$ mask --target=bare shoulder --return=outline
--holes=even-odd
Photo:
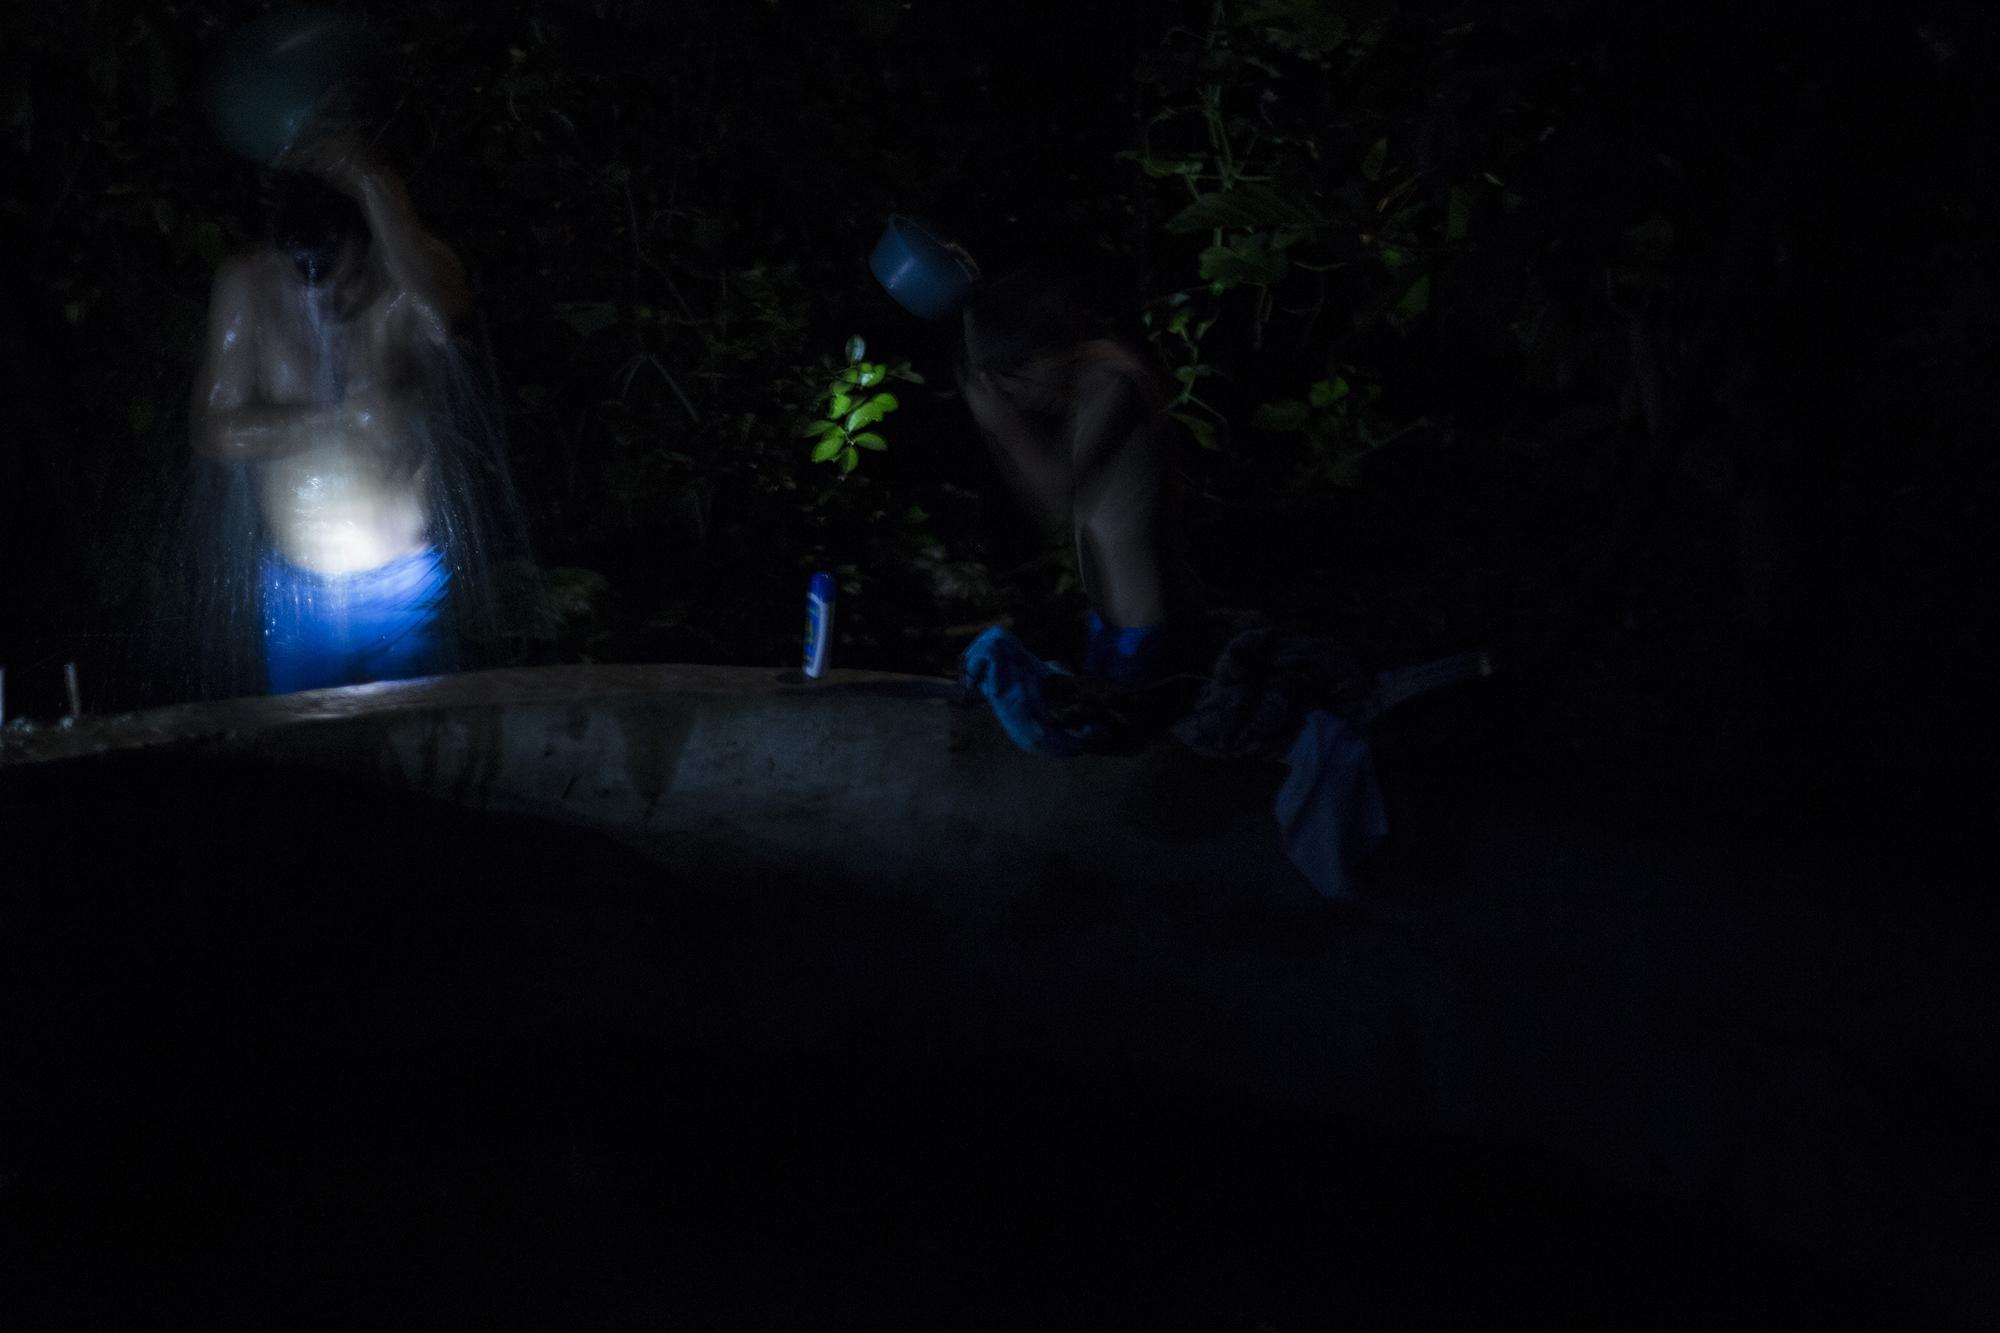
[[[1085,386],[1102,386],[1105,391],[1120,388],[1135,392],[1142,403],[1149,408],[1158,408],[1162,402],[1159,380],[1155,369],[1140,349],[1121,339],[1103,338],[1084,343],[1079,350],[1079,373]]]
[[[1137,348],[1122,339],[1112,338],[1099,338],[1083,343],[1080,349],[1080,355],[1085,364],[1134,375],[1144,375],[1148,372],[1145,362]]]

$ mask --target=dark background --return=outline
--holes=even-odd
[[[1664,865],[1700,846],[1732,875],[1677,877],[1641,918],[1638,869],[1547,872],[1560,893],[1507,920],[1548,970],[1625,946],[1720,1000],[1689,1017],[1634,999],[1628,1017],[1770,1062],[1764,1031],[1882,1052],[1881,1092],[1968,1197],[1988,1174],[1972,1073],[1984,1009],[1925,1000],[1978,972],[1941,868],[1990,828],[1994,305],[1994,20],[1977,4],[1667,5],[1364,3],[532,3],[360,6],[386,47],[379,146],[472,273],[479,304],[463,352],[495,398],[519,504],[501,517],[533,560],[492,571],[505,626],[482,660],[793,663],[809,570],[841,573],[839,665],[943,673],[980,626],[1004,617],[1048,656],[1069,650],[1082,604],[1063,548],[1034,534],[991,470],[951,389],[949,340],[890,303],[864,265],[888,212],[927,214],[996,268],[1049,254],[1077,269],[1177,385],[1180,550],[1200,603],[1339,633],[1371,667],[1488,646],[1501,675],[1381,739],[1387,778],[1419,773],[1439,833],[1468,806],[1519,801],[1518,840],[1563,865],[1565,819],[1640,831]],[[310,1275],[357,1312],[374,1294],[305,1219],[201,1261],[179,1210],[286,1217],[298,1197],[391,1198],[418,1240],[449,1249],[502,1216],[528,1237],[502,1266],[468,1248],[407,1287],[431,1299],[445,1274],[497,1322],[545,1277],[544,1223],[615,1268],[655,1242],[613,1207],[632,1159],[740,1216],[710,1260],[818,1233],[811,1207],[772,1230],[763,1196],[744,1204],[729,1164],[763,1161],[758,1189],[789,1200],[807,1157],[825,1167],[818,1208],[877,1189],[848,1137],[908,1140],[911,1176],[976,1159],[982,1225],[1075,1166],[927,1141],[896,1059],[757,1071],[718,1024],[715,1079],[621,1099],[657,1034],[643,1021],[600,1038],[624,964],[667,1013],[720,1013],[779,973],[774,1029],[840,1035],[842,971],[794,920],[686,922],[700,895],[660,894],[647,867],[603,864],[602,939],[480,917],[511,893],[566,921],[584,852],[555,837],[249,774],[214,783],[129,777],[39,782],[15,811],[27,837],[6,992],[42,1085],[86,1090],[42,1108],[64,1148],[13,1196],[48,1218],[74,1323],[101,1326],[120,1298],[91,1292],[99,1244],[163,1255],[147,1308],[288,1307]],[[54,719],[72,659],[93,711],[171,702],[197,694],[200,509],[185,412],[214,264],[257,234],[259,174],[220,148],[201,108],[203,74],[253,4],[15,5],[0,20],[0,343],[11,420],[0,444],[0,651],[11,714]],[[1050,1248],[1101,1257],[1136,1288],[1167,1268],[1233,1265],[1266,1290],[1270,1326],[1307,1326],[1354,1273],[1325,1265],[1324,1234],[1380,1280],[1356,1316],[1385,1325],[1426,1306],[1482,1322],[1558,1253],[1598,1278],[1557,1292],[1562,1322],[1632,1322],[1636,1291],[1664,1326],[1705,1308],[1678,1255],[1718,1288],[1739,1269],[1813,1296],[1746,1321],[1826,1327],[1859,1308],[1830,1258],[1799,1274],[1706,1214],[1671,1220],[1528,1163],[1358,1137],[1344,1179],[1297,1168],[1319,1126],[1229,1124],[1205,1195],[1178,1213],[1139,1203],[1158,1171],[1117,1145],[1210,1123],[1176,1092],[1053,1085],[1025,1098],[1089,1117],[1077,1160],[1122,1160],[1132,1178],[1082,1200]],[[796,433],[852,335],[925,377],[880,426],[890,445],[844,477]],[[525,1053],[480,1004],[517,993],[516,970],[477,971],[476,932],[534,940],[585,998],[569,1037]],[[883,1002],[967,1067],[962,1119],[1002,1143],[1019,1103],[984,1104],[964,1035],[890,969]],[[437,1062],[421,1031],[382,1056],[371,1043],[427,1004],[484,1035],[464,1066]],[[1881,1228],[1952,1267],[1978,1236],[1929,1202]],[[1013,1280],[1047,1255],[996,1235],[924,1281]],[[299,1057],[290,1013],[342,1012],[356,994],[379,1013]],[[775,1158],[801,1079],[851,1107]],[[339,1086],[348,1068],[379,1056],[419,1089],[415,1108]],[[691,1167],[652,1143],[651,1108],[694,1097]],[[799,1277],[800,1299],[884,1260],[860,1223],[829,1273]],[[1824,964],[1851,1005],[1756,1001]],[[1761,840],[1840,871],[1762,883]],[[381,822],[412,857],[387,877],[349,831]],[[317,898],[263,894],[265,866],[311,861]],[[1773,911],[1767,938],[1707,925],[1715,900]],[[741,1290],[659,1294],[657,1308],[741,1309]],[[64,1024],[127,1052],[79,1074]],[[283,1140],[288,1100],[320,1107],[296,1141],[237,1143],[246,1126]],[[930,1254],[937,1222],[913,1211],[890,1255]],[[1867,1163],[1870,1131],[1840,1122],[1830,1153]],[[1799,921],[1868,941],[1844,952],[1787,933]],[[191,1051],[193,1100],[152,1100]],[[1332,1200],[1333,1232],[1294,1231],[1291,1214]],[[115,1145],[137,1125],[193,1154]],[[132,1222],[116,1206],[134,1188],[166,1202]],[[509,1144],[555,1145],[525,1177]],[[1446,1229],[1459,1286],[1427,1261]],[[504,1077],[533,1090],[520,1106],[482,1091]],[[103,808],[129,808],[124,841],[103,836]],[[1497,1199],[1440,1216],[1426,1198]],[[407,1180],[453,1182],[415,1204]],[[481,1140],[455,1117],[489,1106]],[[1140,1308],[1109,1294],[1100,1323]],[[408,884],[433,911],[409,925]]]
[[[1618,728],[1777,725],[1801,775],[1847,772],[1876,799],[1934,806],[1986,675],[1994,552],[1984,366],[1991,347],[1991,124],[1976,94],[1993,69],[1992,26],[1976,6],[1513,6],[1500,16],[1444,4],[908,5],[424,3],[365,13],[386,52],[377,130],[427,220],[469,263],[481,301],[466,356],[494,388],[539,581],[517,576],[497,660],[786,661],[807,569],[841,570],[845,665],[945,671],[974,626],[1007,614],[1056,653],[1079,604],[1062,552],[1026,530],[951,396],[947,340],[894,308],[866,274],[865,255],[890,210],[918,211],[966,240],[993,268],[1052,254],[1091,273],[1103,304],[1192,378],[1179,448],[1188,567],[1205,604],[1338,623],[1383,664],[1484,643],[1589,737]],[[16,385],[0,483],[0,642],[15,714],[60,711],[60,663],[79,661],[94,708],[160,703],[189,693],[188,475],[185,408],[213,263],[257,232],[257,173],[219,148],[202,115],[201,81],[232,28],[260,5],[100,3],[11,9],[5,38],[5,362]],[[843,480],[791,433],[850,333],[929,378],[882,427],[892,446]],[[1196,219],[1174,162],[1218,163],[1198,110],[1208,96],[1251,184]],[[1174,299],[1208,334],[1196,352],[1169,331]],[[1301,401],[1337,377],[1352,392],[1324,409]]]

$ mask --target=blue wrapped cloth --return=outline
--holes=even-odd
[[[1286,758],[1290,771],[1276,799],[1276,817],[1289,858],[1325,898],[1338,899],[1352,896],[1352,870],[1387,834],[1387,817],[1370,747],[1359,729],[1334,713],[1316,709],[1308,714]]]
[[[982,693],[1011,739],[1028,752],[1065,757],[1090,749],[1117,748],[1121,736],[1129,739],[1146,729],[1143,719],[1132,706],[1158,672],[1165,637],[1161,627],[1111,628],[1093,613],[1089,618],[1083,670],[1076,674],[1060,663],[1039,658],[1006,628],[991,625],[961,655],[961,678],[964,688]]]
[[[263,555],[262,581],[266,685],[271,694],[437,674],[450,668],[449,644],[440,632],[439,615],[451,578],[441,552],[432,548],[372,570],[332,575],[301,569],[268,549]]]
[[[1152,674],[1164,637],[1159,626],[1111,627],[1093,611],[1087,621],[1088,638],[1083,669],[1084,674],[1120,684],[1138,683]]]

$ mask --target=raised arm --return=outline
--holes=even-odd
[[[972,419],[1013,486],[1041,522],[1053,532],[1070,528],[1074,478],[1060,443],[1036,429],[1012,403],[990,375],[976,372],[967,375],[962,387]]]
[[[372,246],[424,337],[437,344],[445,343],[470,304],[465,271],[449,248],[422,228],[403,183],[367,151],[346,136],[319,140],[293,153],[285,165],[316,174],[360,203],[371,233]]]

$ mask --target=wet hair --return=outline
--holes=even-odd
[[[272,177],[270,220],[271,242],[293,259],[309,282],[317,282],[334,265],[344,244],[351,241],[364,248],[370,241],[370,231],[357,201],[315,177],[297,172],[279,172]]]
[[[1080,299],[1074,286],[1046,267],[1028,267],[974,285],[964,304],[977,338],[978,364],[973,369],[991,372],[1011,370],[1047,351],[1065,351],[1099,333],[1099,322]],[[969,367],[973,348],[966,347],[961,354]]]

